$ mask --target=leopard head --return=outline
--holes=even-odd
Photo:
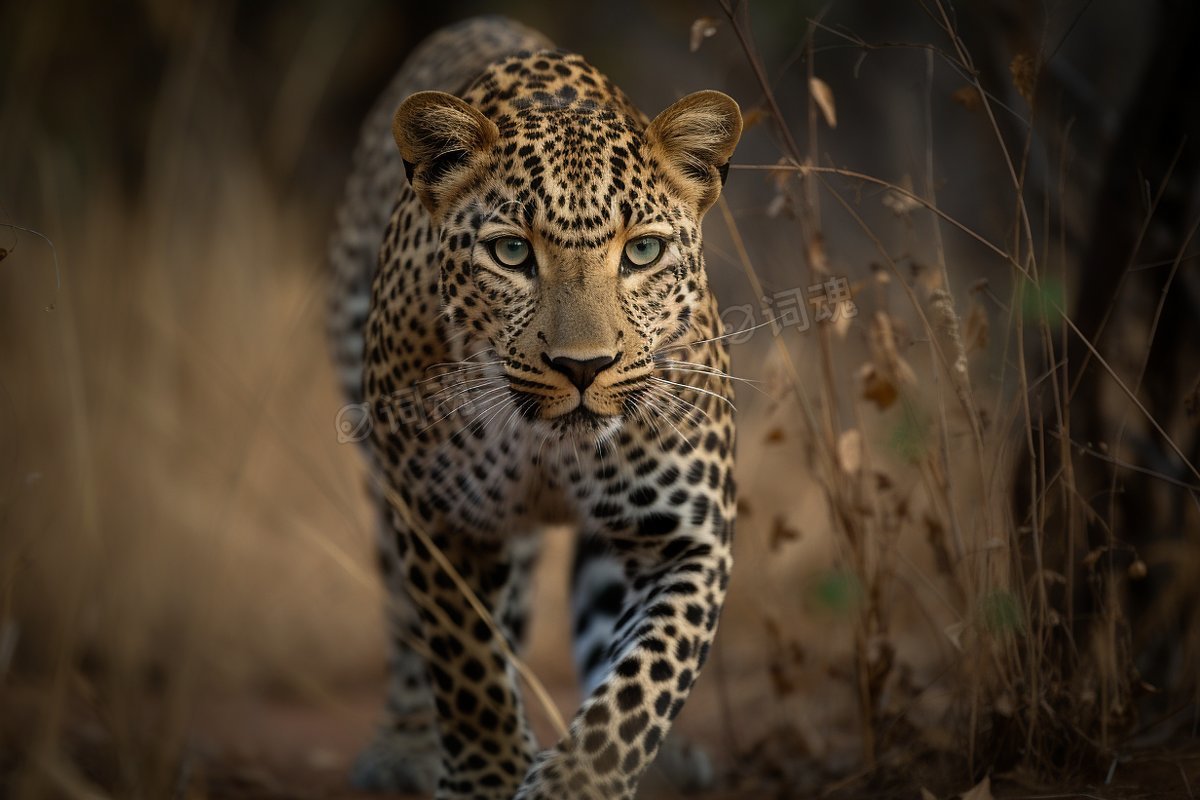
[[[431,216],[438,243],[442,311],[457,358],[486,350],[493,354],[492,368],[503,372],[516,405],[527,422],[563,435],[602,436],[616,431],[632,411],[633,399],[645,393],[660,350],[689,336],[710,302],[701,244],[701,218],[719,196],[743,124],[737,103],[722,93],[708,90],[686,96],[648,122],[619,90],[579,57],[558,52],[516,56],[491,68],[459,98],[442,92],[422,92],[409,97],[395,114],[393,130],[412,187]]]

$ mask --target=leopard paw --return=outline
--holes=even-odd
[[[639,791],[639,797],[656,797],[673,793],[694,794],[712,788],[715,782],[715,772],[711,759],[703,749],[679,735],[672,733],[663,743],[651,768],[647,771]]]
[[[440,774],[440,758],[435,739],[430,735],[425,736],[382,730],[360,755],[351,769],[350,780],[354,787],[363,791],[421,794],[428,795],[434,793]]]

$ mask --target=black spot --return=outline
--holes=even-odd
[[[619,754],[615,744],[610,743],[602,752],[593,759],[592,764],[594,770],[599,774],[605,774],[613,771],[616,767],[618,762]]]
[[[680,661],[686,661],[691,654],[691,646],[690,639],[685,637],[679,639],[676,645],[676,658]]]
[[[657,477],[657,482],[660,487],[668,487],[678,479],[680,475],[680,471],[675,465],[670,465]]]
[[[618,732],[622,740],[626,743],[630,743],[645,729],[649,722],[649,716],[647,712],[642,711],[622,722],[618,728]]]
[[[662,733],[660,727],[654,726],[647,731],[643,741],[643,747],[648,757],[654,753],[661,741]],[[664,712],[660,712],[660,717],[666,712],[664,708]]]
[[[424,593],[428,592],[428,584],[423,573],[414,565],[410,567],[408,574],[408,582],[410,586],[420,593]]]
[[[657,491],[653,488],[649,486],[642,486],[635,489],[629,496],[630,501],[634,506],[644,507],[653,503],[657,498]]]
[[[584,713],[584,721],[588,726],[597,727],[601,727],[607,724],[611,718],[610,712],[606,706],[600,703],[595,703]]]
[[[622,711],[630,711],[635,708],[642,702],[643,694],[641,687],[635,684],[630,684],[618,692],[616,697],[618,706]]]
[[[585,753],[591,755],[597,752],[609,741],[606,733],[602,730],[596,730],[587,734],[584,738],[582,743],[582,747]]]
[[[460,689],[456,696],[456,701],[455,703],[457,711],[462,714],[472,714],[478,705],[478,699],[473,693],[465,689]]]
[[[659,536],[671,533],[677,529],[680,521],[678,515],[666,513],[656,513],[643,517],[638,524],[638,535],[643,536]]]
[[[603,664],[605,655],[605,646],[602,644],[597,644],[592,647],[584,661],[583,670],[586,674],[593,671]]]
[[[499,720],[494,711],[485,708],[481,712],[478,719],[479,725],[485,730],[490,731],[494,731],[498,728]]]
[[[429,668],[432,676],[439,687],[444,691],[449,691],[453,686],[453,678],[441,667],[435,663],[430,663]]]
[[[607,585],[594,599],[592,605],[592,610],[607,616],[617,616],[623,608],[626,588],[624,584],[619,582],[614,582]]]

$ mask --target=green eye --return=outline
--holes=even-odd
[[[652,236],[645,236],[631,241],[625,245],[624,256],[628,264],[636,268],[642,268],[650,266],[658,261],[664,251],[664,243],[660,238]]]
[[[520,237],[510,236],[505,236],[492,240],[488,243],[493,257],[500,265],[512,269],[522,269],[532,266],[533,258],[531,245],[527,240]]]

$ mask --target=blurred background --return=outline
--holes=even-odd
[[[1200,565],[1200,274],[1200,180],[1200,9],[1191,1],[1052,0],[761,2],[460,2],[156,0],[108,3],[47,0],[0,4],[0,797],[351,797],[345,773],[376,723],[383,690],[383,626],[361,456],[334,428],[340,399],[323,339],[324,249],[362,117],[413,45],[439,26],[479,13],[506,13],[588,58],[652,115],[686,92],[715,87],[739,101],[748,120],[723,199],[705,221],[708,268],[731,329],[763,326],[733,339],[734,373],[758,383],[740,388],[738,565],[718,647],[679,725],[714,754],[721,796],[950,797],[967,790],[1016,796],[1051,787],[1102,786],[1105,796],[1188,796],[1199,783]],[[565,616],[567,531],[548,536],[528,661],[566,715],[576,703]]]

